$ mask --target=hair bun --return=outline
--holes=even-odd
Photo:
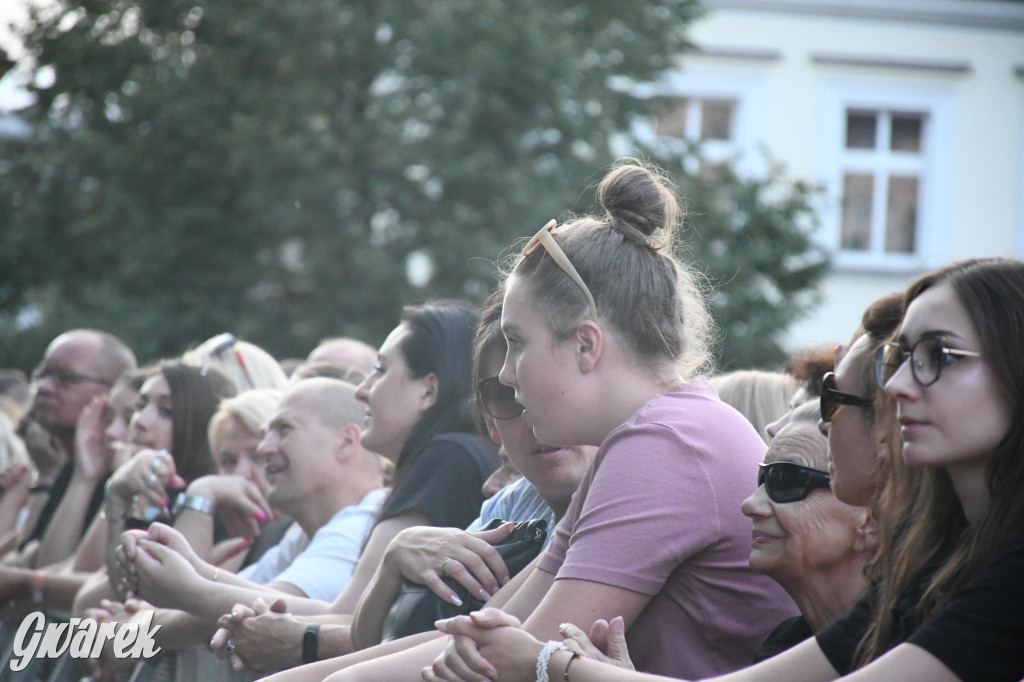
[[[601,182],[598,188],[598,200],[608,216],[609,226],[623,235],[629,241],[654,248],[661,248],[670,241],[679,213],[679,206],[671,185],[658,171],[635,159],[621,159]],[[659,231],[665,232],[663,239],[655,239]]]

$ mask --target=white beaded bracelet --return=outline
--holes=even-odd
[[[568,647],[560,641],[550,640],[543,646],[537,657],[536,670],[536,682],[550,682],[548,671],[548,666],[551,656],[555,651],[562,650],[568,650]]]

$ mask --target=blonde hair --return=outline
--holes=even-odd
[[[219,465],[219,454],[224,432],[230,420],[235,419],[251,432],[259,435],[282,398],[282,391],[274,389],[254,389],[242,393],[234,397],[223,400],[210,421],[208,429],[208,439],[211,452]]]
[[[288,378],[276,359],[260,347],[248,342],[236,339],[230,333],[222,333],[211,338],[183,354],[182,361],[187,364],[199,367],[211,367],[220,371],[232,380],[240,393],[255,389],[284,389],[288,383]]]
[[[16,432],[12,422],[4,412],[0,410],[0,471],[12,464],[19,464],[30,465],[30,460],[23,442]]]
[[[754,427],[766,444],[770,443],[771,439],[767,432],[767,426],[786,413],[791,399],[799,385],[795,378],[785,373],[754,370],[741,370],[718,375],[710,380],[718,393],[721,400],[739,411]]]

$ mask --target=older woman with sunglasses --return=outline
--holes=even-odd
[[[755,662],[770,657],[808,638],[840,617],[861,597],[867,586],[863,573],[866,553],[876,545],[877,529],[869,508],[843,504],[831,491],[827,470],[828,442],[818,429],[819,409],[817,402],[807,402],[793,410],[790,421],[773,439],[758,475],[758,488],[742,504],[742,512],[753,521],[750,567],[781,584],[798,605],[801,615],[785,621],[771,633],[755,657]]]

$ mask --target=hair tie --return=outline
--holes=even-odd
[[[614,218],[615,217],[609,216],[608,220],[608,224],[609,228],[613,229],[617,229]]]

